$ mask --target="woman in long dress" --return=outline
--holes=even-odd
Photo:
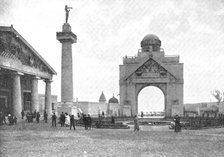
[[[65,123],[66,127],[70,126],[70,117],[66,112],[65,114]]]
[[[138,118],[139,117],[135,116],[134,121],[134,131],[139,131],[139,125]]]

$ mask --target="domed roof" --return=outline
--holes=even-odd
[[[119,103],[117,98],[114,97],[114,94],[113,97],[109,99],[109,103]]]
[[[99,102],[106,102],[106,99],[104,94],[102,90],[102,93],[99,99]]]
[[[160,47],[161,45],[161,40],[159,39],[160,38],[153,34],[149,34],[147,35],[142,39],[141,43],[141,47],[144,47],[152,45],[156,45]]]

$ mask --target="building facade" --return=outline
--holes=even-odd
[[[89,114],[93,117],[97,117],[103,113],[105,114],[103,115],[107,117],[110,116],[120,116],[120,106],[118,100],[113,95],[112,99],[111,97],[107,103],[107,101],[105,96],[103,92],[102,92],[101,96],[100,94],[99,102],[95,102],[81,101],[73,102],[74,106],[75,106],[81,110],[84,114]]]
[[[10,27],[0,26],[0,111],[6,114],[10,113],[18,117],[20,117],[22,110],[29,111],[39,110],[38,106],[39,102],[38,89],[38,81],[44,81],[46,86],[45,87],[45,109],[50,115],[52,111],[51,106],[51,84],[53,75],[56,75],[56,71],[43,59],[40,55],[12,26]]]
[[[120,98],[121,112],[122,116],[134,116],[138,114],[138,95],[142,89],[148,86],[154,86],[158,88],[162,91],[164,95],[165,113],[165,117],[169,117],[173,116],[177,114],[183,117],[183,63],[179,63],[179,56],[165,56],[165,52],[161,47],[161,40],[157,36],[152,34],[148,34],[142,39],[141,44],[141,48],[138,52],[137,56],[133,56],[129,57],[125,56],[123,59],[123,63],[120,67],[120,78],[119,82],[120,90]]]

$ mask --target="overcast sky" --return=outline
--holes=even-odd
[[[211,90],[218,89],[224,91],[224,1],[222,0],[150,0],[48,0],[0,0],[0,25],[10,26],[12,24],[17,31],[21,34],[59,74],[53,78],[52,89],[52,94],[56,94],[60,98],[60,81],[61,45],[56,39],[56,32],[62,30],[62,26],[65,21],[65,13],[64,8],[66,4],[72,7],[68,21],[72,27],[72,31],[77,35],[78,41],[73,46],[74,95],[74,98],[78,97],[80,101],[97,101],[103,90],[107,100],[112,97],[114,92],[115,96],[119,93],[119,64],[122,64],[122,59],[125,55],[130,56],[136,55],[140,47],[140,43],[144,36],[150,33],[157,35],[160,39],[166,55],[180,55],[180,63],[184,63],[184,103],[216,101],[211,95]],[[39,92],[44,94],[44,85],[43,81],[39,81],[40,87]],[[147,89],[143,89],[143,94]]]

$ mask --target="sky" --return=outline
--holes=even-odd
[[[180,55],[180,63],[184,63],[184,103],[206,102],[215,101],[210,92],[216,89],[224,91],[224,21],[224,0],[218,0],[137,0],[42,0],[0,0],[0,25],[7,26],[12,25],[57,72],[57,76],[54,76],[52,86],[52,94],[58,95],[58,99],[60,102],[61,44],[56,39],[56,32],[62,31],[62,26],[65,21],[65,13],[64,9],[65,5],[71,6],[73,8],[70,12],[68,21],[72,27],[72,31],[77,35],[77,43],[73,43],[73,55],[74,99],[78,98],[79,101],[90,101],[97,102],[102,91],[104,92],[107,100],[114,95],[118,98],[119,90],[119,67],[122,63],[124,55],[135,56],[140,48],[140,43],[144,36],[148,34],[156,34],[160,39],[166,55]],[[147,93],[144,97],[140,92],[141,97],[145,98],[152,97],[161,97],[161,94],[155,94],[153,87],[151,92],[142,92]],[[44,82],[39,80],[39,93],[44,93]],[[161,109],[161,105],[153,105],[158,107],[153,110]],[[141,102],[148,104],[148,99]],[[140,107],[146,109],[147,105]]]

